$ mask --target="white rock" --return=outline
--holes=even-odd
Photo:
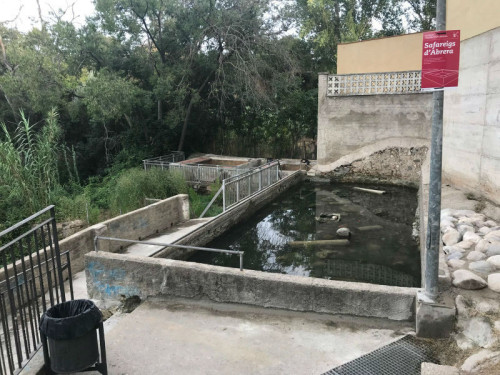
[[[469,265],[469,269],[472,271],[482,274],[486,275],[496,270],[496,267],[490,263],[484,260],[478,260],[480,261],[471,262]],[[479,253],[480,254],[484,255],[485,254]]]
[[[500,230],[492,230],[492,231],[487,234],[486,234],[484,238],[491,241],[491,242],[496,241],[500,241]]]
[[[500,255],[500,242],[496,241],[498,242],[493,242],[488,245],[486,249],[486,255],[489,257],[497,255]]]
[[[448,255],[449,254],[456,252],[460,252],[460,253],[464,252],[464,250],[455,246],[444,246],[443,248],[443,252]]]
[[[460,217],[458,221],[458,225],[463,224],[470,225],[468,226],[473,226],[475,220],[473,218],[469,217]]]
[[[484,226],[482,227],[477,231],[482,235],[485,235],[492,231],[490,227]]]
[[[500,269],[500,255],[496,255],[488,258],[487,261],[489,262],[498,269]]]
[[[500,302],[496,300],[487,298],[489,299],[483,299],[475,303],[475,309],[479,312],[484,314],[488,314],[495,313],[500,309]]]
[[[463,332],[464,336],[468,338],[474,342],[478,345],[484,348],[491,346],[496,340],[496,338],[492,331],[492,329],[487,319],[482,317],[474,317],[465,323],[464,331]]]
[[[480,213],[476,213],[470,217],[473,218],[473,219],[483,221],[487,220],[487,218],[484,214]]]
[[[472,261],[478,261],[482,260],[486,258],[486,255],[483,253],[476,251],[472,251],[466,256],[467,260]]]
[[[497,226],[497,223],[495,221],[491,220],[487,220],[485,223],[485,225],[489,227],[493,227]]]
[[[499,334],[500,332],[500,320],[498,320],[494,322],[494,331],[498,332]]]
[[[481,240],[481,237],[477,234],[473,232],[469,231],[463,234],[463,241],[470,241],[476,244]]]
[[[463,225],[458,225],[456,229],[457,229],[459,233],[463,236],[466,232],[474,232],[475,230],[473,226],[469,225],[461,224]]]
[[[447,261],[453,260],[457,260],[461,259],[464,255],[464,252],[457,251],[452,253],[451,253],[446,257]]]
[[[496,360],[500,361],[500,351],[494,352],[484,349],[472,355],[466,359],[460,369],[466,372],[474,372],[479,371],[482,365],[486,363],[491,364],[490,360],[496,362]]]
[[[479,276],[476,275],[470,271],[466,270],[457,270],[452,273],[453,279],[453,285],[460,288],[465,289],[473,290],[477,289],[481,289],[487,286],[487,284],[485,280]]]
[[[465,250],[469,250],[475,246],[475,244],[471,241],[462,241],[458,243],[457,242],[456,246]]]
[[[449,228],[455,228],[455,227],[454,223],[450,220],[448,219],[444,219],[446,220],[441,220],[440,225],[441,231],[442,233],[446,232]]]
[[[470,301],[461,295],[457,295],[455,299],[455,304],[457,311],[457,315],[460,320],[469,318],[470,316],[470,305],[471,305]]]
[[[455,340],[457,344],[458,347],[462,350],[469,350],[474,348],[477,347],[475,343],[471,340],[466,337],[462,334],[459,334],[455,336]]]
[[[468,217],[470,218],[477,214],[476,213],[476,212],[472,210],[454,210],[453,215],[453,216],[458,217]]]
[[[451,259],[447,261],[449,266],[450,267],[454,269],[459,269],[464,267],[466,263],[465,261],[458,259]]]
[[[487,240],[483,239],[477,243],[475,247],[475,251],[484,252],[485,252],[487,248],[490,244],[491,243]]]
[[[441,217],[447,216],[449,217],[453,217],[454,215],[455,209],[447,208],[441,210]]]
[[[500,293],[500,273],[493,273],[488,276],[488,288],[496,292]]]
[[[456,244],[460,241],[461,237],[460,233],[456,230],[452,228],[450,228],[444,235],[443,233],[442,239],[443,243],[448,246],[454,245]]]
[[[336,234],[340,237],[349,237],[351,233],[349,229],[350,228],[340,227],[336,232]]]

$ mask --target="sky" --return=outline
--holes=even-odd
[[[19,14],[15,21],[5,24],[10,27],[16,26],[21,31],[25,32],[30,30],[34,26],[40,28],[40,23],[38,15],[38,8],[36,0],[0,0],[0,23],[13,20]],[[91,0],[39,0],[42,12],[42,16],[45,20],[49,19],[49,12],[61,9],[67,11],[63,19],[69,21],[73,19],[73,23],[77,26],[81,25],[85,22],[85,17],[90,16],[94,11],[94,6]]]

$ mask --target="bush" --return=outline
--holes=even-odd
[[[214,196],[219,190],[221,186],[220,182],[216,182],[211,184],[209,189],[210,193],[202,195],[196,192],[193,188],[189,188],[190,212],[191,218],[198,218],[205,209],[210,202]],[[222,203],[222,195],[219,196],[204,216],[205,217],[210,217],[215,216],[223,212]]]
[[[184,179],[180,174],[155,168],[147,171],[137,168],[132,168],[122,172],[116,180],[116,183],[111,192],[110,207],[111,211],[115,214],[127,212],[144,206],[145,202],[145,198],[160,199],[165,199],[172,196],[188,192],[188,188]]]

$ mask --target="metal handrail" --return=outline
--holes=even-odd
[[[260,172],[260,171],[274,166],[276,165],[280,166],[279,161],[273,161],[250,169],[240,174],[230,177],[229,177],[224,181],[227,183],[235,182],[256,173]]]
[[[163,243],[152,241],[148,241],[132,240],[119,238],[100,236],[94,236],[94,248],[97,253],[98,250],[98,241],[101,240],[119,241],[120,242],[133,243],[150,245],[159,246],[163,246],[163,248],[157,251],[150,255],[150,257],[154,256],[165,248],[170,247],[184,249],[212,252],[222,253],[235,255],[239,255],[240,259],[240,271],[243,271],[243,259],[244,251],[230,250],[200,247],[194,246]]]

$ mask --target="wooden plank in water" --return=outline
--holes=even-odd
[[[386,191],[380,190],[370,189],[358,187],[354,187],[353,189],[359,191],[367,192],[369,193],[383,195],[381,194],[386,194]]]
[[[325,240],[303,241],[292,241],[288,243],[291,246],[314,246],[325,245],[344,246],[348,246],[350,243],[350,241],[346,239],[337,239],[335,240]]]

